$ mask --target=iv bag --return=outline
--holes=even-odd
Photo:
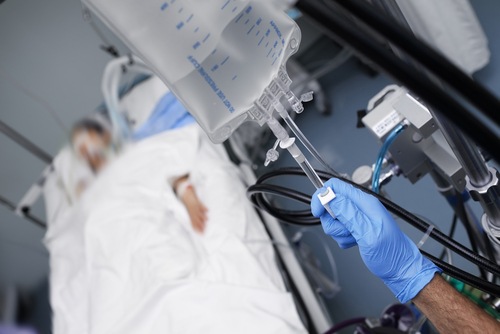
[[[215,143],[223,142],[244,120],[253,119],[262,125],[265,121],[253,106],[278,72],[285,73],[285,64],[290,55],[297,51],[300,41],[300,30],[294,21],[267,0],[82,0],[86,5],[138,56],[158,75],[192,115]]]

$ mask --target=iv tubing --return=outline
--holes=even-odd
[[[372,189],[375,193],[379,194],[379,185],[380,173],[382,168],[382,164],[385,156],[390,146],[401,132],[404,130],[404,125],[400,124],[394,128],[391,132],[386,139],[379,152],[377,160],[375,166],[373,174],[372,183]]]
[[[291,118],[286,110],[282,105],[278,103],[274,106],[278,112],[292,131],[315,159],[330,173],[337,177],[342,177],[346,178],[346,175],[341,174],[335,170],[323,159],[319,153],[309,141]]]
[[[255,185],[248,188],[247,195],[253,204],[258,207],[284,222],[304,226],[315,224],[320,224],[319,218],[315,218],[310,214],[310,210],[286,210],[273,207],[263,196],[264,193],[286,197],[310,205],[311,200],[310,196],[291,189],[267,184],[263,184],[268,180],[282,175],[297,176],[304,176],[303,171],[299,168],[283,168],[278,170],[268,172],[260,176]],[[444,234],[437,229],[433,229],[430,234],[432,238],[466,259],[492,273],[500,275],[500,266],[493,262],[475,253]],[[447,263],[440,260],[421,250],[421,253],[439,266],[447,274],[472,286],[496,296],[500,296],[500,286],[491,283],[474,276]],[[397,215],[424,233],[430,225],[385,198],[347,179],[340,179],[360,190],[370,194],[376,198],[391,212]],[[320,171],[316,173],[325,181],[333,177],[331,174]]]
[[[272,117],[266,122],[274,134],[280,142],[280,147],[283,149],[287,149],[292,156],[296,161],[312,183],[317,189],[322,188],[324,185],[322,181],[316,173],[299,148],[295,143],[295,138],[291,138],[281,124],[273,117]]]
[[[308,228],[302,227],[297,233],[303,234],[308,233],[313,234],[322,246],[325,253],[329,262],[330,267],[332,272],[332,278],[333,282],[337,288],[336,290],[331,297],[326,297],[329,298],[333,298],[335,294],[339,291],[340,291],[340,287],[337,268],[336,265],[334,258],[330,249],[324,238],[315,230],[312,230]]]
[[[299,163],[299,165],[306,174],[315,187],[318,189],[322,188],[324,185],[320,178],[318,176],[315,171],[307,160],[305,160],[301,163]]]

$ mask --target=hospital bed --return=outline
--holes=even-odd
[[[69,147],[63,148],[17,207],[20,214],[29,216],[29,207],[42,191],[46,203],[47,229],[45,243],[51,254],[51,303],[54,314],[53,323],[55,333],[75,333],[92,331],[97,333],[166,331],[171,332],[223,332],[227,331],[252,332],[257,330],[271,332],[322,332],[331,327],[331,321],[323,305],[318,290],[310,284],[278,221],[265,213],[257,212],[246,198],[246,187],[256,180],[245,146],[236,134],[226,147],[239,159],[236,165],[222,145],[214,145],[197,125],[186,120],[184,113],[170,97],[167,87],[157,78],[142,70],[130,83],[117,90],[119,80],[113,80],[114,85],[105,99],[118,101],[131,135],[139,142],[125,147],[123,154],[106,169],[77,202],[72,192],[80,166]],[[190,173],[190,178],[201,200],[209,209],[208,228],[202,236],[191,230],[186,210],[165,180]],[[123,59],[110,65],[119,70],[106,72],[103,83],[114,73],[119,77],[123,75],[122,64],[126,66],[128,74],[137,69],[133,61]]]
[[[275,236],[280,234],[281,230],[278,228],[273,229],[273,228],[268,225],[266,225],[270,233],[274,238],[278,239],[280,239]],[[22,211],[25,217],[29,217],[29,211],[23,209],[29,208],[29,206],[25,206],[21,205],[16,207]],[[279,254],[284,258],[287,256],[282,254],[286,251],[282,249],[288,250],[287,249],[286,247],[279,247],[278,245],[277,249]],[[246,174],[247,178],[245,179],[250,180],[249,184],[255,183],[252,180],[253,175],[250,170],[250,173]],[[230,141],[231,146],[234,146],[236,142],[236,146],[238,149],[238,139],[233,139],[237,137],[233,137]],[[242,173],[249,171],[248,164],[245,167],[245,163],[244,165],[240,167],[242,169]],[[269,240],[262,242],[262,239],[258,239],[260,240],[255,240],[255,243],[256,242],[267,244],[271,243],[270,242]],[[250,239],[245,239],[244,240],[249,242],[253,244],[254,240]],[[293,268],[293,265],[287,264],[287,268]],[[280,241],[274,240],[276,241],[273,241],[274,244],[278,244]],[[244,158],[239,160],[242,160],[240,161],[247,162]],[[47,172],[47,173],[51,174],[51,172],[50,168]],[[48,178],[44,177],[43,180],[48,180]],[[132,162],[136,162],[135,160],[131,159]],[[130,118],[134,121],[138,120]],[[227,160],[227,157],[223,158]],[[240,156],[245,156],[244,154]],[[234,151],[238,151],[237,149]],[[97,222],[96,225],[98,225]],[[48,184],[51,182],[47,183]]]

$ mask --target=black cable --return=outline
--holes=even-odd
[[[450,229],[449,236],[451,238],[453,238],[455,230],[458,217],[456,215],[455,213],[454,218],[452,222],[452,225]]]
[[[449,238],[453,238],[454,233],[457,222],[457,218],[458,218],[456,214],[454,214],[450,230],[449,235],[448,233]],[[446,253],[446,247],[441,253],[440,257],[438,258],[442,261]]]
[[[272,194],[292,199],[309,205],[312,197],[294,190],[275,185],[263,184],[263,183],[280,176],[306,176],[304,172],[298,167],[291,167],[267,172],[259,177],[255,185],[251,186],[247,191],[247,195],[254,205],[266,211],[278,219],[288,223],[303,225],[312,225],[317,224],[315,220],[319,223],[319,219],[308,219],[304,216],[304,210],[287,210],[275,209],[269,201],[265,198],[264,194]],[[436,229],[432,229],[429,236],[443,245],[474,264],[496,275],[500,274],[500,266],[472,251],[444,234]],[[456,278],[469,285],[496,296],[500,297],[500,287],[492,283],[465,272],[421,250],[422,254],[438,265],[442,269],[444,273]],[[337,178],[343,181],[366,193],[375,197],[385,206],[387,210],[397,215],[405,221],[423,232],[427,232],[429,224],[387,199],[347,179]],[[317,171],[318,176],[325,181],[333,177],[331,174],[321,171]],[[456,221],[454,221],[450,235],[454,232]],[[293,216],[296,211],[301,216],[294,219]]]
[[[490,260],[496,262],[496,259],[494,253],[493,247],[489,238],[487,234],[483,230],[482,236],[484,240],[484,242],[486,246],[487,255]],[[498,276],[497,275],[493,275],[492,283],[496,281]]]
[[[457,204],[457,208],[460,212],[461,217],[465,217],[463,222],[461,218],[462,223],[466,230],[467,235],[472,249],[475,253],[479,253],[478,250],[477,242],[476,241],[476,237],[469,220],[467,218],[467,214],[463,201],[461,194],[460,195],[457,191],[456,196],[458,202]],[[482,279],[487,280],[487,275],[484,269],[480,267],[479,266],[480,275]]]
[[[263,209],[278,219],[291,224],[297,223],[293,220],[285,220],[293,215],[293,210],[289,212],[288,216],[280,216],[272,209],[272,205],[267,201],[263,195],[265,193],[270,193],[284,197],[288,197],[289,194],[294,194],[289,197],[303,203],[310,203],[311,197],[293,190],[271,185],[265,185],[261,184],[276,177],[285,176],[300,176],[305,177],[304,171],[297,167],[291,167],[267,172],[259,177],[255,184],[248,189],[247,194],[249,198],[254,205]],[[432,238],[464,258],[473,263],[496,275],[500,275],[500,266],[493,262],[475,253],[466,247],[452,239],[437,229],[433,229],[430,234],[431,239]],[[416,228],[423,232],[428,230],[429,224],[412,214],[386,198],[358,185],[350,180],[337,178],[375,197],[385,206],[387,210],[395,214]],[[311,225],[320,223],[319,218],[315,220],[311,219],[307,221],[303,219],[298,219],[301,225]],[[318,176],[325,181],[334,177],[330,174],[322,171],[317,171]]]
[[[482,291],[487,292],[497,297],[500,297],[500,286],[483,279],[481,279],[464,271],[453,266],[437,258],[422,250],[421,249],[421,253],[430,260],[443,270],[444,273],[461,281],[464,283],[469,285]]]
[[[484,146],[488,145],[487,149],[499,159],[500,153],[496,148],[498,144],[490,145],[484,142],[492,140],[497,143],[499,139],[486,122],[482,121],[443,89],[429,78],[402,61],[376,42],[377,38],[381,36],[401,49],[432,71],[436,76],[465,97],[481,111],[484,116],[495,120],[498,127],[500,118],[496,111],[500,106],[500,102],[484,88],[470,79],[452,64],[434,51],[414,38],[411,34],[404,33],[402,29],[394,29],[394,25],[379,14],[374,13],[373,8],[364,6],[359,0],[334,0],[344,6],[343,10],[333,10],[322,1],[315,0],[301,1],[295,5],[301,12],[315,21],[328,34],[343,44],[348,45],[359,53],[373,61],[383,70],[421,97],[428,103],[459,126],[478,142]],[[353,23],[352,17],[346,18],[346,11],[348,15],[354,15],[371,29],[377,31],[379,35],[375,36],[365,28],[361,29]],[[469,229],[468,233],[471,237],[471,247],[478,246]],[[418,226],[418,221],[412,221]]]
[[[453,238],[456,225],[458,217],[455,214],[454,218],[456,219],[452,222],[452,226],[450,232],[450,238]]]
[[[285,210],[276,208],[267,200],[263,194],[270,194],[288,198],[310,206],[311,197],[300,192],[279,186],[274,185],[260,184],[258,180],[255,185],[250,186],[247,190],[247,194],[251,199],[252,203],[275,217],[280,217],[281,220],[294,225],[305,226],[316,225],[320,224],[319,218],[313,217],[310,212],[310,210]]]
[[[441,87],[429,78],[408,64],[404,62],[378,43],[372,36],[367,36],[366,31],[362,31],[354,25],[352,21],[336,12],[318,0],[301,0],[296,3],[296,7],[307,17],[308,17],[326,34],[344,45],[348,46],[359,54],[372,61],[382,70],[396,81],[402,84],[422,99],[429,105],[452,121],[494,156],[500,162],[500,140],[494,130],[490,128],[491,124],[472,113]]]
[[[376,10],[374,6],[370,6],[366,1],[352,0],[331,0],[343,7],[343,10],[356,17],[389,41],[394,45],[425,67],[430,70],[444,82],[454,89],[474,105],[488,118],[495,120],[497,124],[500,122],[500,114],[497,112],[500,107],[500,101],[486,89],[475,81],[447,59],[426,44],[417,39],[408,29],[401,29],[390,20]],[[464,222],[472,249],[477,253],[477,242],[483,241],[487,255],[491,261],[496,261],[490,240],[485,233],[482,233],[483,240],[477,240],[478,236],[473,232],[470,221]],[[461,204],[463,217],[468,217],[465,213],[465,207]],[[484,271],[481,271],[482,278],[486,278]]]
[[[477,242],[483,241],[487,258],[491,261],[496,263],[496,260],[492,246],[490,242],[489,238],[486,233],[479,231],[480,235],[477,235],[473,230],[471,224],[475,224],[475,222],[471,222],[468,218],[468,215],[461,194],[457,194],[458,207],[462,215],[466,221],[461,223],[465,224],[464,225],[473,250],[474,252],[478,253],[477,248]],[[481,276],[484,280],[488,280],[486,272],[481,268],[479,268]],[[478,240],[479,237],[483,240]],[[494,281],[496,277],[494,274]]]
[[[354,0],[331,0],[339,5],[350,14],[356,17],[408,55],[432,72],[448,85],[454,89],[464,97],[471,103],[483,112],[483,115],[493,120],[498,124],[500,123],[500,101],[485,88],[476,82],[451,62],[425,43],[419,40],[405,29],[402,29],[386,18],[373,6],[369,5],[366,1]]]

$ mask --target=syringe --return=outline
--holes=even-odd
[[[299,165],[316,189],[320,189],[324,187],[324,184],[310,164],[299,148],[295,143],[295,138],[289,136],[287,132],[279,122],[273,117],[272,117],[266,122],[280,142],[280,147],[283,149],[287,149],[292,156]],[[326,191],[317,195],[326,210],[335,219],[335,215],[329,206],[329,202],[337,196],[330,187],[327,187]]]

